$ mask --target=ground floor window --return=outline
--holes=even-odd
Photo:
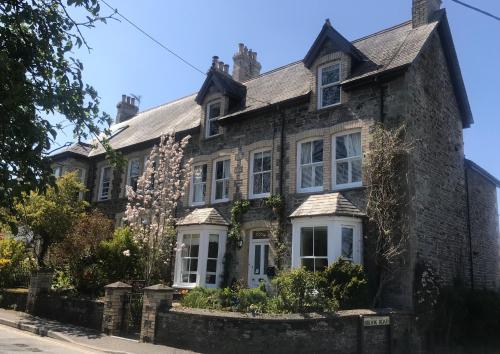
[[[294,268],[299,267],[304,267],[308,270],[313,271],[321,271],[340,257],[350,260],[356,263],[362,263],[362,242],[361,233],[362,225],[361,220],[357,218],[341,217],[332,216],[328,217],[296,218],[292,222],[293,227],[292,242],[292,265]]]
[[[195,226],[185,226],[179,227],[177,241],[174,283],[174,287],[191,288],[198,286],[213,287],[217,287],[222,277],[222,264],[226,241],[227,228],[210,225],[204,226],[197,225]]]

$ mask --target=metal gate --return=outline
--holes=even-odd
[[[141,326],[143,303],[143,292],[132,292],[126,294],[124,299],[123,306],[121,326],[121,331],[123,336],[129,337],[138,338],[140,334]]]

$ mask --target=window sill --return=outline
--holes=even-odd
[[[349,190],[364,189],[365,187],[361,184],[350,184],[348,185],[335,186],[332,188],[332,192],[336,192]]]
[[[225,203],[230,201],[231,200],[227,198],[227,199],[212,200],[211,203],[212,204],[218,204]]]
[[[263,194],[259,194],[255,195],[251,194],[249,195],[249,199],[262,199],[270,197],[271,194],[270,193],[267,193]]]
[[[198,202],[196,203],[189,203],[189,207],[198,207],[206,205],[206,203],[204,202]]]
[[[297,194],[302,194],[319,193],[324,192],[324,188],[322,187],[320,188],[315,188],[301,189],[297,189]]]
[[[195,283],[191,284],[175,283],[171,286],[174,288],[187,289],[192,289],[198,286],[202,286]]]
[[[219,133],[219,134],[209,136],[205,136],[204,139],[205,141],[214,139],[223,135],[223,133]]]
[[[324,107],[317,106],[317,109],[318,111],[331,108],[337,107],[342,105],[342,102],[338,102],[340,103],[331,104],[333,105],[323,106]]]

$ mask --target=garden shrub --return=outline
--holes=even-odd
[[[243,288],[238,290],[236,294],[237,304],[237,310],[241,312],[264,312],[266,307],[267,302],[269,299],[267,293],[260,288]]]
[[[324,290],[329,298],[335,299],[338,303],[340,309],[344,309],[365,308],[369,306],[369,286],[362,265],[356,264],[345,259],[339,258],[321,273],[321,278],[320,285]]]
[[[305,268],[299,268],[283,272],[274,279],[273,283],[276,287],[278,300],[274,304],[281,306],[280,312],[300,313],[309,312],[319,312],[336,310],[339,307],[337,301],[333,298],[328,298],[324,287],[320,286],[322,279],[321,274],[307,271]]]
[[[0,239],[0,288],[24,286],[28,286],[29,277],[34,266],[34,260],[29,257],[29,253],[27,252],[25,243],[10,237]]]
[[[221,294],[223,289],[196,287],[188,292],[181,300],[181,304],[184,306],[193,308],[210,309],[221,309],[222,307]]]

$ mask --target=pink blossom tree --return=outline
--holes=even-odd
[[[125,187],[128,200],[124,218],[128,223],[131,230],[144,258],[144,276],[147,286],[151,281],[153,276],[163,268],[171,269],[171,258],[175,237],[175,213],[178,202],[185,193],[190,178],[192,161],[184,159],[184,150],[191,136],[187,136],[180,141],[176,141],[174,133],[162,135],[160,145],[154,146],[146,162],[143,174],[139,177],[136,190],[129,186]]]

